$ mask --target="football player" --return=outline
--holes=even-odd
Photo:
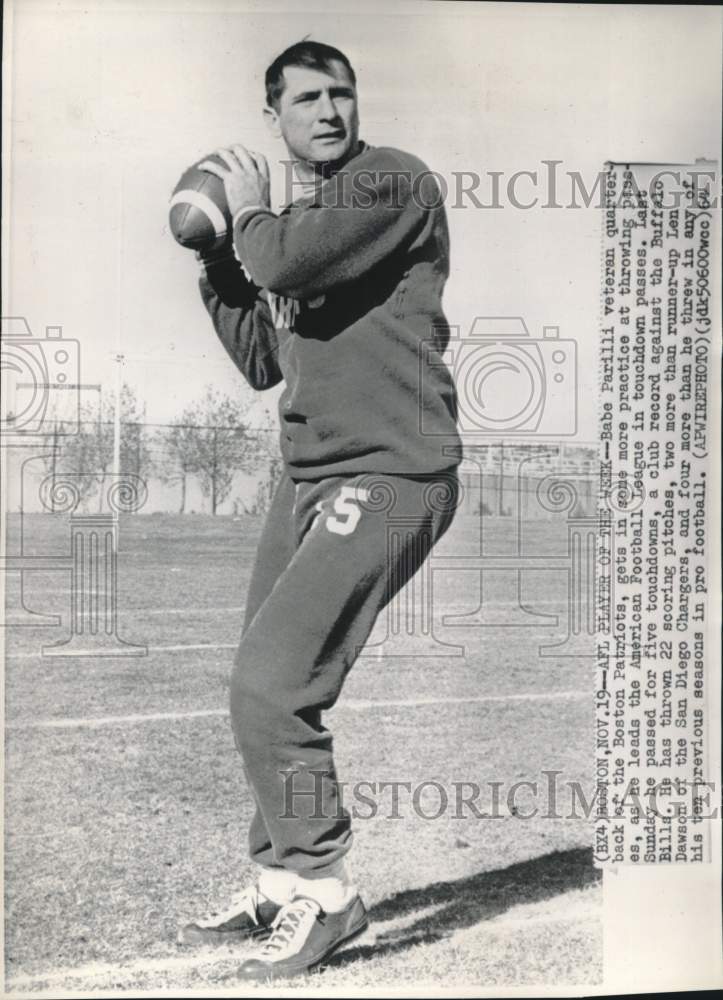
[[[456,468],[461,457],[453,382],[442,358],[449,334],[441,297],[449,271],[448,229],[440,189],[433,173],[415,156],[390,147],[373,147],[360,139],[356,77],[348,58],[334,47],[306,40],[282,52],[267,70],[265,120],[274,135],[284,140],[300,196],[277,215],[270,207],[268,167],[263,157],[235,144],[201,166],[222,179],[233,222],[232,241],[220,251],[201,255],[200,293],[222,343],[253,389],[264,390],[284,382],[279,407],[281,449],[285,466],[258,547],[241,638],[231,679],[231,719],[256,810],[250,828],[250,856],[258,866],[258,880],[233,899],[228,909],[182,928],[182,943],[260,936],[260,949],[240,966],[240,979],[267,981],[307,972],[367,926],[366,912],[346,861],[353,835],[337,782],[330,734],[322,713],[332,707],[381,610],[420,567],[451,522],[458,495]]]

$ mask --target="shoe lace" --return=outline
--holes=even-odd
[[[271,924],[271,934],[262,947],[260,958],[273,958],[292,944],[296,934],[304,929],[309,922],[311,918],[318,918],[322,913],[322,907],[315,901],[308,898],[301,898],[283,906]]]

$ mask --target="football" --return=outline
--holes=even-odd
[[[169,219],[171,233],[180,245],[195,250],[211,250],[219,248],[226,242],[232,227],[232,223],[222,181],[212,173],[200,169],[199,164],[208,160],[227,167],[218,155],[212,154],[203,158],[184,172],[173,191],[170,202]]]

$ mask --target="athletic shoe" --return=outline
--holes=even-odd
[[[339,947],[364,931],[368,925],[367,913],[361,900],[357,895],[343,911],[327,914],[317,901],[301,896],[284,906],[273,921],[270,935],[261,947],[257,955],[245,961],[240,967],[237,978],[243,981],[269,982],[274,979],[289,978],[307,973],[328,959]]]
[[[203,918],[179,929],[178,944],[213,944],[234,942],[247,938],[255,938],[268,935],[272,923],[281,910],[282,906],[262,895],[255,884],[233,898],[231,905],[223,912],[214,912]]]

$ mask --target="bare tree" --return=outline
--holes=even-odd
[[[204,397],[200,402],[189,407],[182,413],[178,429],[186,431],[186,435],[178,438],[182,445],[187,469],[196,475],[204,496],[210,499],[211,509],[214,516],[231,491],[235,474],[239,471],[252,472],[258,467],[260,460],[258,436],[253,430],[247,418],[250,402],[242,403],[207,386]]]
[[[98,511],[102,510],[104,493],[102,483],[112,466],[114,450],[115,397],[102,403],[100,410],[95,406],[87,406],[82,410],[79,433],[68,438],[62,449],[62,469],[74,473],[82,499],[86,502],[97,490],[98,496]],[[150,474],[152,462],[145,431],[145,407],[140,404],[132,387],[124,383],[121,394],[120,471],[146,478]]]
[[[265,423],[259,428],[258,440],[259,461],[263,468],[262,475],[257,487],[256,494],[251,512],[255,514],[263,514],[268,511],[283,470],[283,459],[280,452],[277,429],[267,411]]]
[[[186,424],[172,426],[159,437],[159,450],[163,456],[154,463],[161,480],[168,485],[180,485],[181,491],[179,514],[185,513],[188,476],[197,472],[196,440],[197,428]]]
[[[97,486],[96,477],[94,473],[96,445],[94,434],[86,432],[86,426],[93,424],[94,414],[92,408],[86,407],[81,410],[79,431],[71,436],[66,436],[66,428],[63,421],[54,421],[52,433],[47,434],[47,445],[41,458],[46,472],[50,478],[50,488],[46,501],[51,512],[55,513],[57,500],[56,483],[63,473],[72,473],[73,483],[78,494],[80,506],[85,509]]]

